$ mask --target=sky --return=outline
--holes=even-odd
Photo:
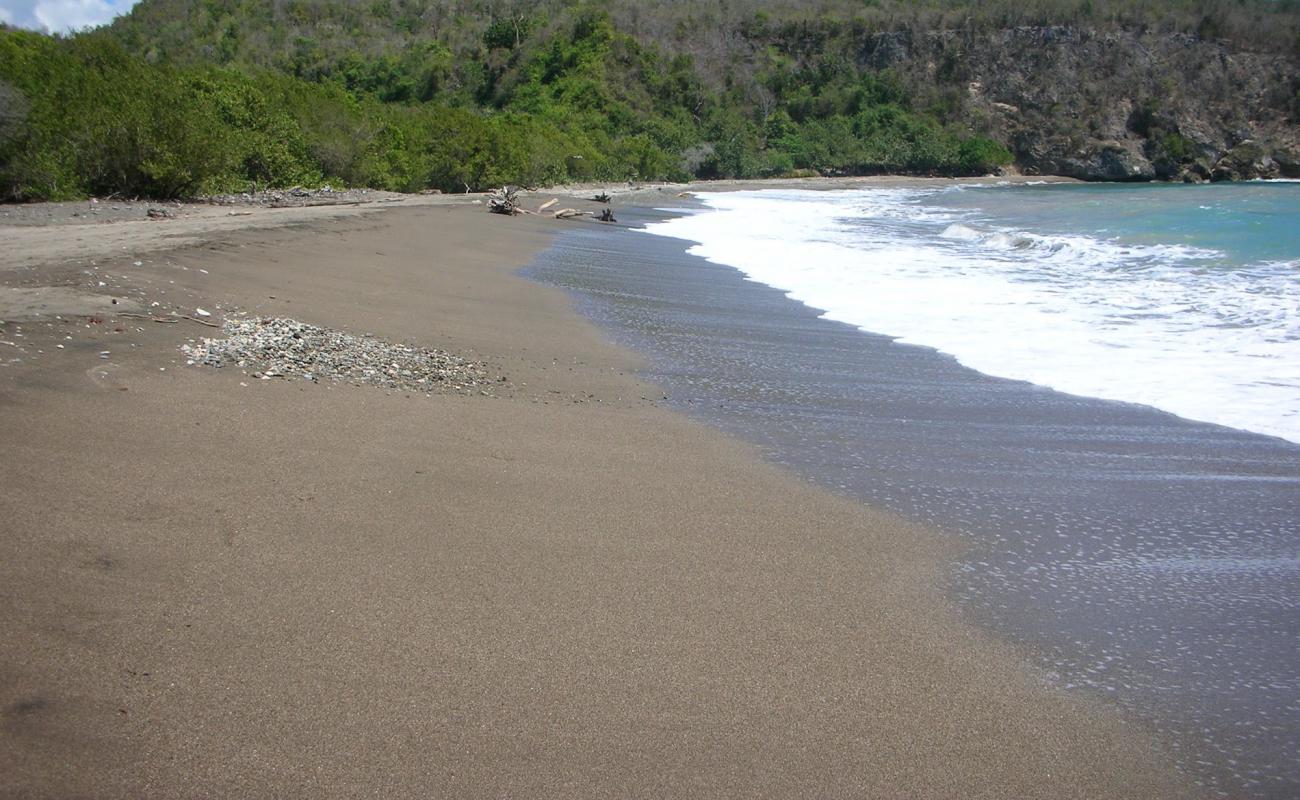
[[[0,22],[19,27],[63,33],[106,23],[114,17],[127,12],[137,0],[0,0]]]

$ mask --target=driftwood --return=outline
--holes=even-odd
[[[143,314],[129,313],[121,312],[118,316],[128,318],[143,319],[159,323],[174,324],[180,321],[180,317],[159,317]]]
[[[594,201],[605,204],[609,204],[611,202],[611,198],[609,194],[605,192],[602,192],[590,198]]]
[[[518,188],[510,186],[504,186],[491,193],[488,199],[488,210],[492,213],[514,216],[522,213],[518,199]]]
[[[186,320],[210,327],[219,328],[222,326],[216,323],[190,316],[173,314],[173,315],[161,317],[143,314],[128,313],[122,312],[118,316],[130,318],[145,319],[158,323],[170,324],[174,324],[182,320]]]
[[[559,203],[559,198],[553,198],[540,205],[536,211],[522,207],[519,196],[520,187],[504,186],[489,194],[487,200],[488,210],[492,213],[512,216],[517,215],[543,215],[558,219],[572,219],[581,217],[592,216],[603,222],[616,222],[611,208],[606,208],[597,215],[592,212],[571,208],[559,208],[551,209]],[[605,198],[608,203],[608,195],[602,194]]]

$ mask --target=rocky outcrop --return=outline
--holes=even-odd
[[[1034,165],[1034,171],[1044,174],[1052,174],[1088,180],[1121,181],[1149,181],[1157,178],[1157,170],[1136,144],[1128,141],[1111,141],[1095,143],[1086,143],[1071,153],[1058,153],[1050,150],[1035,154],[1031,146],[1025,151]]]
[[[1183,34],[1099,33],[1067,26],[988,31],[890,32],[866,37],[857,55],[861,66],[892,70],[914,92],[916,104],[949,108],[948,118],[1006,143],[1012,149],[1018,170],[1027,174],[1061,174],[1088,180],[1227,180],[1300,175],[1300,59],[1293,55],[1236,51],[1226,43]]]

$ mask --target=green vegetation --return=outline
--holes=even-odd
[[[1011,152],[964,115],[961,61],[939,64],[937,79],[924,84],[857,57],[864,37],[885,31],[994,28],[1087,21],[1095,27],[1158,26],[1199,36],[1253,37],[1251,47],[1293,48],[1295,8],[1247,0],[1228,8],[1183,0],[1166,0],[1159,9],[1115,0],[1041,0],[983,3],[825,0],[814,7],[798,2],[688,2],[617,0],[597,5],[583,0],[368,0],[146,0],[107,29],[61,38],[0,27],[0,200],[60,199],[109,194],[167,197],[321,182],[401,190],[477,191],[504,183],[535,185],[563,182],[899,172],[946,175],[981,175],[1011,162]],[[1161,141],[1171,159],[1184,157],[1185,142],[1167,137]],[[1285,25],[1258,25],[1262,13],[1287,20]]]
[[[401,104],[383,101],[373,93],[349,90],[339,81],[312,82],[257,68],[150,65],[101,33],[60,40],[26,32],[0,31],[0,71],[7,94],[23,103],[7,102],[11,113],[0,121],[0,196],[18,200],[78,198],[94,193],[168,197],[263,187],[328,182],[411,191],[431,186],[447,190],[479,189],[503,183],[544,184],[573,177],[626,178],[642,163],[665,175],[672,165],[635,135],[618,137],[516,111],[488,114],[438,103]]]

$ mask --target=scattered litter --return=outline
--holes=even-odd
[[[222,327],[228,338],[204,338],[199,343],[181,346],[190,362],[215,367],[233,365],[252,370],[250,377],[266,380],[276,377],[341,381],[398,389],[441,390],[467,393],[498,382],[489,378],[484,364],[464,359],[444,351],[390,343],[369,335],[357,336],[284,318],[227,318]]]
[[[211,316],[210,312],[209,312],[202,308],[196,308],[195,311],[198,316],[203,317],[207,317]]]

